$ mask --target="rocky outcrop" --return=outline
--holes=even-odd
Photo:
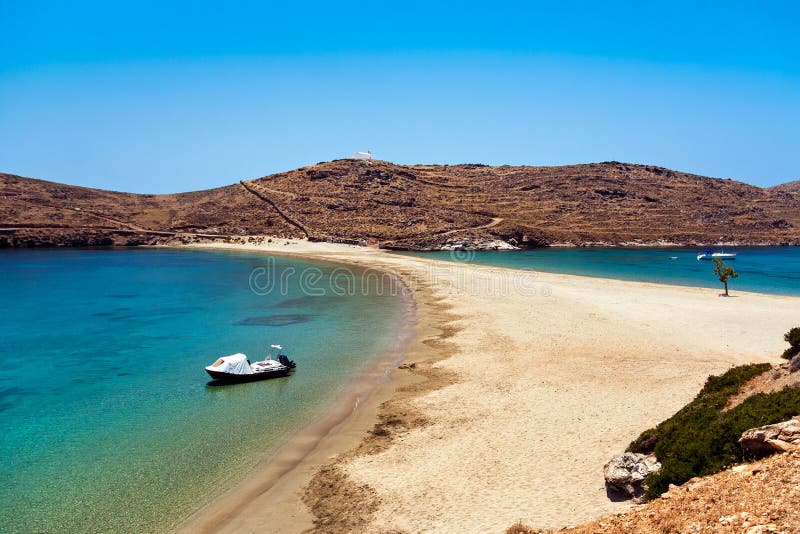
[[[444,251],[469,250],[486,251],[493,250],[515,250],[518,248],[513,245],[504,241],[496,239],[466,238],[448,240],[445,244],[439,248]]]
[[[606,488],[630,498],[638,498],[644,495],[647,489],[645,481],[647,476],[660,470],[661,466],[654,455],[627,452],[620,455],[614,456],[604,467],[604,475]]]
[[[747,430],[742,435],[738,440],[747,456],[754,457],[761,457],[778,452],[788,452],[800,448],[800,419],[794,418],[790,420]]]
[[[555,531],[549,531],[517,525],[506,532],[516,534],[565,534],[620,534],[643,533],[735,533],[739,534],[800,533],[800,516],[797,512],[800,476],[800,451],[770,457],[740,469],[729,469],[711,476],[693,479],[678,487],[673,486],[659,498],[637,507],[627,508],[615,514],[605,516],[589,523]]]
[[[789,371],[790,373],[794,373],[798,371],[800,371],[800,354],[796,354],[791,360],[789,366]]]

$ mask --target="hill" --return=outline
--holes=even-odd
[[[564,243],[568,245],[711,244],[732,232],[740,244],[800,244],[800,195],[791,184],[765,189],[730,180],[708,178],[657,167],[612,162],[554,167],[463,165],[398,165],[380,161],[336,160],[205,191],[164,195],[143,195],[84,188],[0,173],[0,246],[130,244],[257,235],[363,241],[391,248],[425,249],[452,246],[482,247],[500,239],[522,248]]]
[[[796,180],[789,182],[771,187],[770,190],[776,192],[792,193],[800,196],[800,180]]]

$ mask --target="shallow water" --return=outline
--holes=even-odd
[[[329,283],[336,265],[237,253],[175,250],[25,250],[0,252],[0,302],[5,313],[0,330],[0,444],[0,532],[136,532],[164,530],[245,473],[257,460],[318,419],[347,391],[355,376],[388,352],[402,350],[401,327],[410,320],[407,300],[370,282],[362,290],[331,294]],[[254,361],[262,358],[269,343],[281,343],[299,368],[291,377],[224,387],[212,387],[203,369],[221,355],[244,352]],[[266,266],[283,281],[266,291],[263,282],[251,291],[251,273]],[[298,275],[310,271],[317,282],[310,284]]]
[[[698,261],[696,257],[699,250],[695,248],[546,248],[522,251],[474,252],[468,251],[409,253],[402,253],[444,260],[510,268],[667,284],[720,288],[721,285],[713,273],[714,264],[709,261]],[[739,272],[739,277],[729,281],[729,289],[756,292],[800,296],[800,247],[738,247],[736,260],[725,262]]]

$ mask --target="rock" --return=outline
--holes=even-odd
[[[800,354],[796,354],[791,360],[789,365],[789,369],[790,373],[792,373],[797,372],[800,368]]]
[[[766,441],[767,445],[777,452],[787,452],[795,449],[796,447],[795,445],[779,439],[771,439]]]
[[[641,497],[647,489],[645,482],[646,477],[650,474],[658,471],[661,467],[655,456],[636,453],[625,453],[613,457],[604,467],[604,475],[606,487],[632,498]]]
[[[691,491],[690,492],[703,487],[707,485],[707,481],[703,480],[699,480],[695,482],[690,482],[688,486],[687,487],[687,491]]]
[[[746,430],[738,440],[746,454],[757,457],[764,456],[777,452],[786,452],[797,449],[800,444],[800,419],[794,418],[783,422]]]
[[[449,240],[444,244],[439,247],[439,250],[446,251],[474,251],[478,250],[482,251],[499,250],[516,250],[518,247],[499,239],[490,239],[465,237],[456,239]]]

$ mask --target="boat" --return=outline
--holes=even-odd
[[[215,380],[220,382],[231,383],[249,382],[279,377],[287,376],[296,366],[295,362],[282,353],[282,345],[271,345],[270,350],[264,360],[251,363],[245,354],[241,353],[221,357],[212,364],[205,367],[206,372]]]
[[[725,252],[724,247],[723,238],[720,238],[719,249],[718,251],[707,249],[702,252],[697,254],[697,260],[711,260],[715,259],[726,260],[736,260],[737,252]],[[735,240],[733,246],[735,249]]]
[[[736,253],[725,252],[723,251],[716,252],[709,250],[705,250],[697,255],[697,260],[711,260],[715,259],[726,260],[735,260],[737,255]]]

